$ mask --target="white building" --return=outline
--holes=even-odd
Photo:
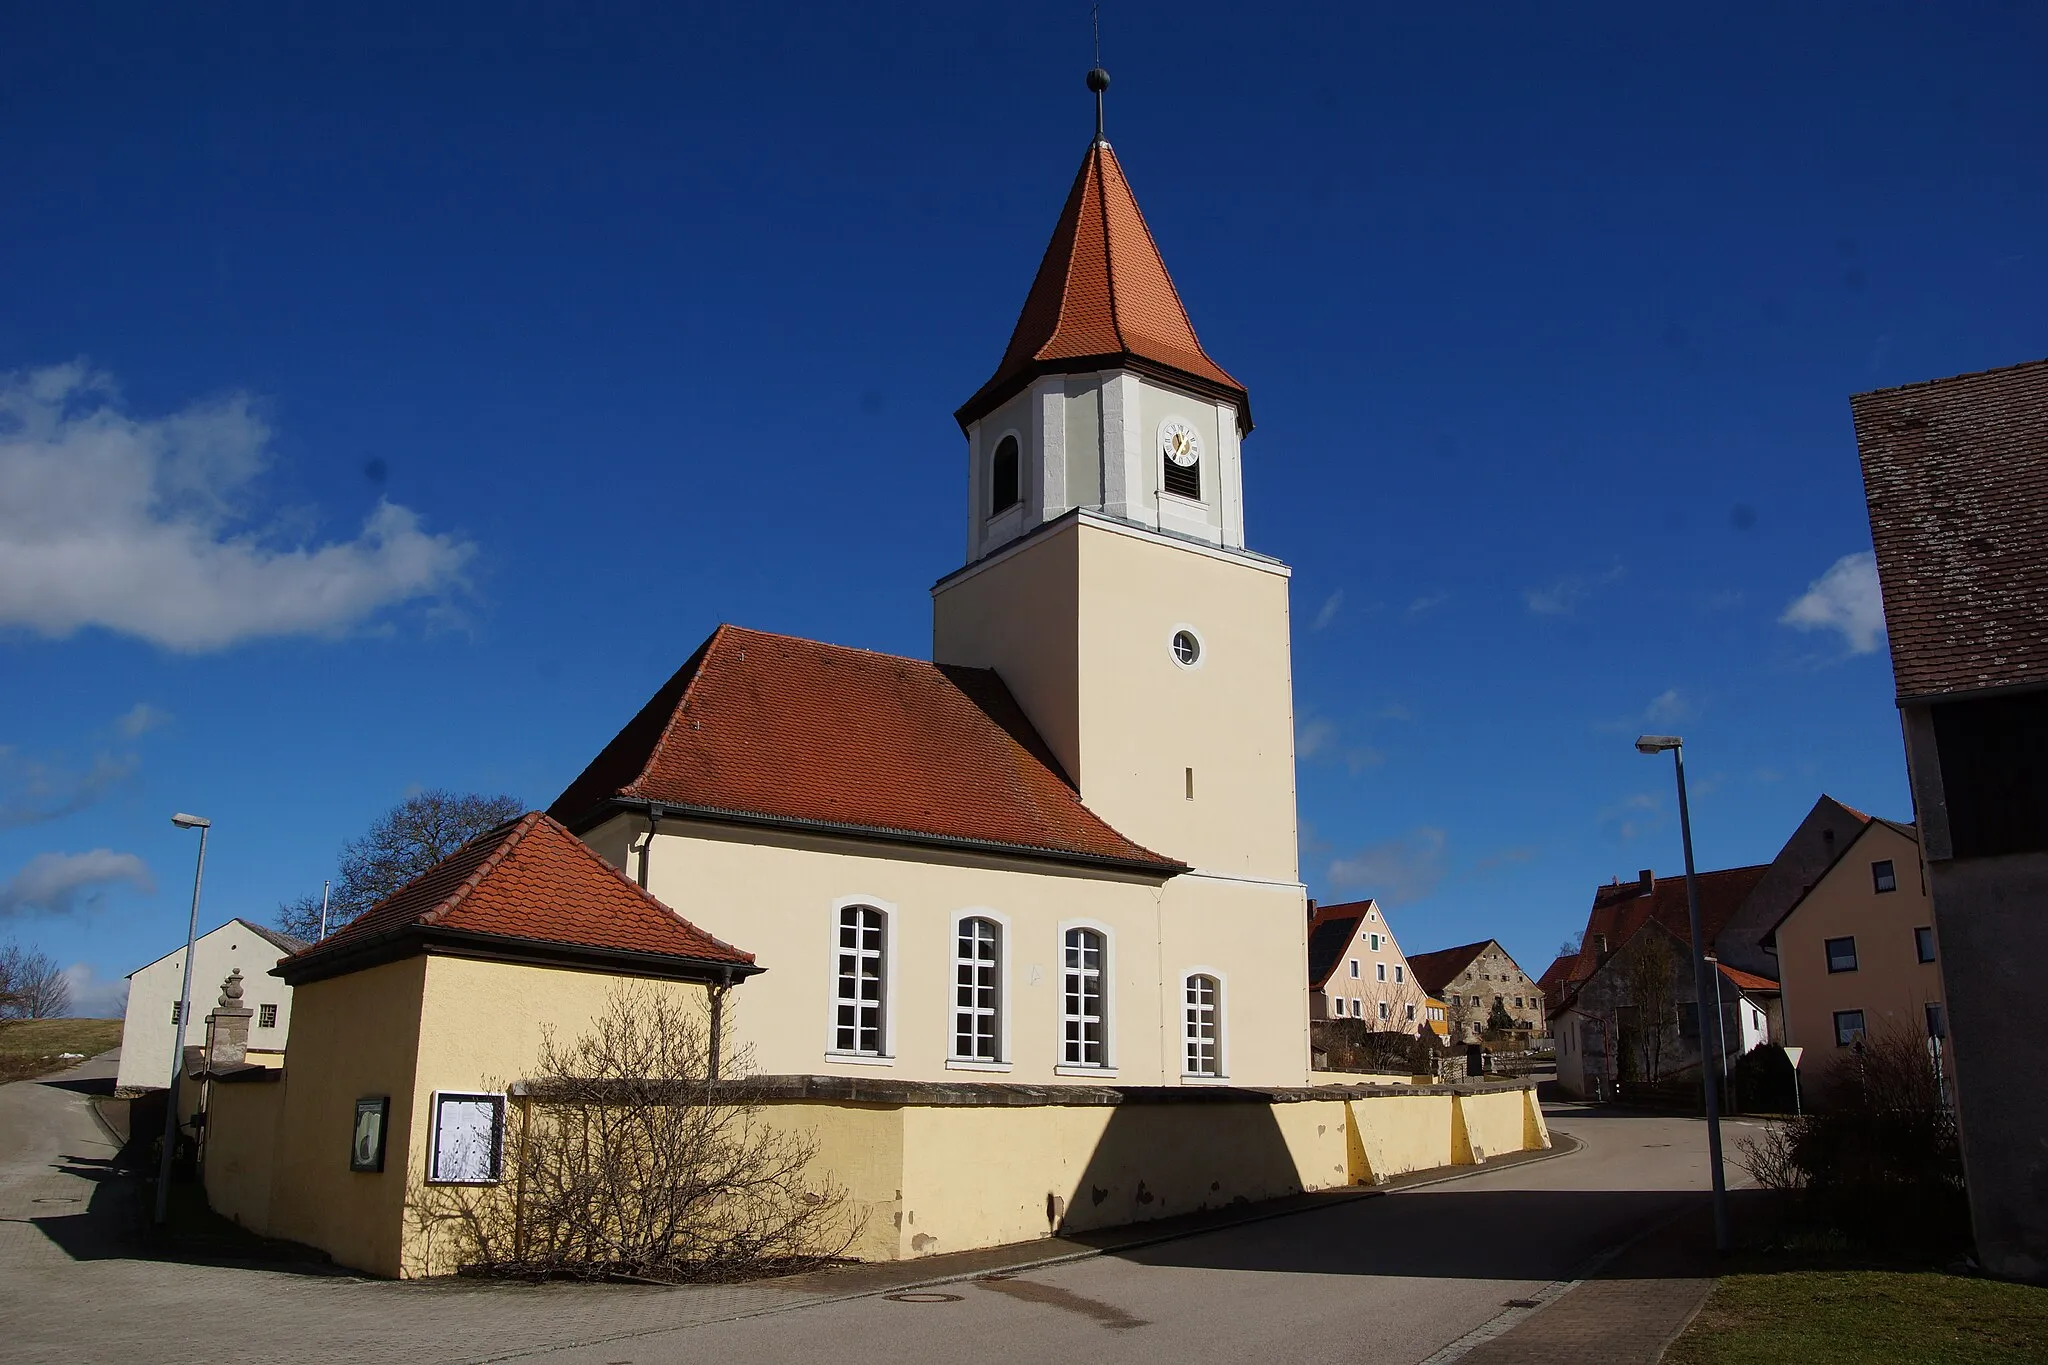
[[[185,1033],[187,1046],[203,1045],[205,1021],[225,979],[236,966],[242,969],[245,1007],[251,1009],[249,1061],[280,1065],[288,1031],[292,988],[269,972],[281,957],[306,947],[306,943],[237,917],[197,939],[192,987],[193,1015]],[[131,973],[116,1088],[123,1094],[168,1086],[185,956],[183,946]]]

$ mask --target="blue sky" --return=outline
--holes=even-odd
[[[18,11],[0,120],[12,160],[0,259],[0,931],[75,965],[85,1000],[180,936],[194,844],[167,822],[177,808],[214,818],[204,918],[261,917],[329,875],[336,846],[413,788],[503,790],[544,805],[719,620],[914,655],[929,649],[928,584],[958,564],[963,446],[949,413],[993,370],[1089,133],[1087,8],[387,7],[340,13]],[[1847,395],[2048,354],[2048,89],[2037,78],[2048,18],[2038,6],[1320,8],[1109,4],[1110,133],[1208,349],[1250,387],[1259,426],[1245,448],[1249,539],[1293,564],[1304,877],[1324,900],[1380,894],[1410,952],[1498,935],[1533,974],[1580,924],[1594,883],[1680,863],[1669,769],[1631,751],[1644,728],[1687,735],[1702,864],[1766,860],[1821,790],[1885,815],[1910,815],[1887,661],[1860,555],[1869,550]]]

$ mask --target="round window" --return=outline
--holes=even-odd
[[[1191,630],[1181,629],[1174,634],[1171,641],[1171,646],[1174,657],[1178,663],[1184,666],[1193,666],[1201,657],[1201,643]]]

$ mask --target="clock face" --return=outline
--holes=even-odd
[[[1198,434],[1192,426],[1182,421],[1172,420],[1161,425],[1160,440],[1162,452],[1168,460],[1182,467],[1191,467],[1197,464],[1200,457],[1200,442]]]

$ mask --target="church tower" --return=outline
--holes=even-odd
[[[1128,837],[1210,875],[1289,884],[1298,882],[1287,566],[1246,549],[1240,456],[1251,422],[1247,390],[1204,351],[1113,150],[1100,131],[1100,96],[1108,77],[1095,71],[1099,122],[1004,354],[993,375],[956,413],[968,446],[966,565],[934,586],[934,660],[997,670],[1093,810]]]

